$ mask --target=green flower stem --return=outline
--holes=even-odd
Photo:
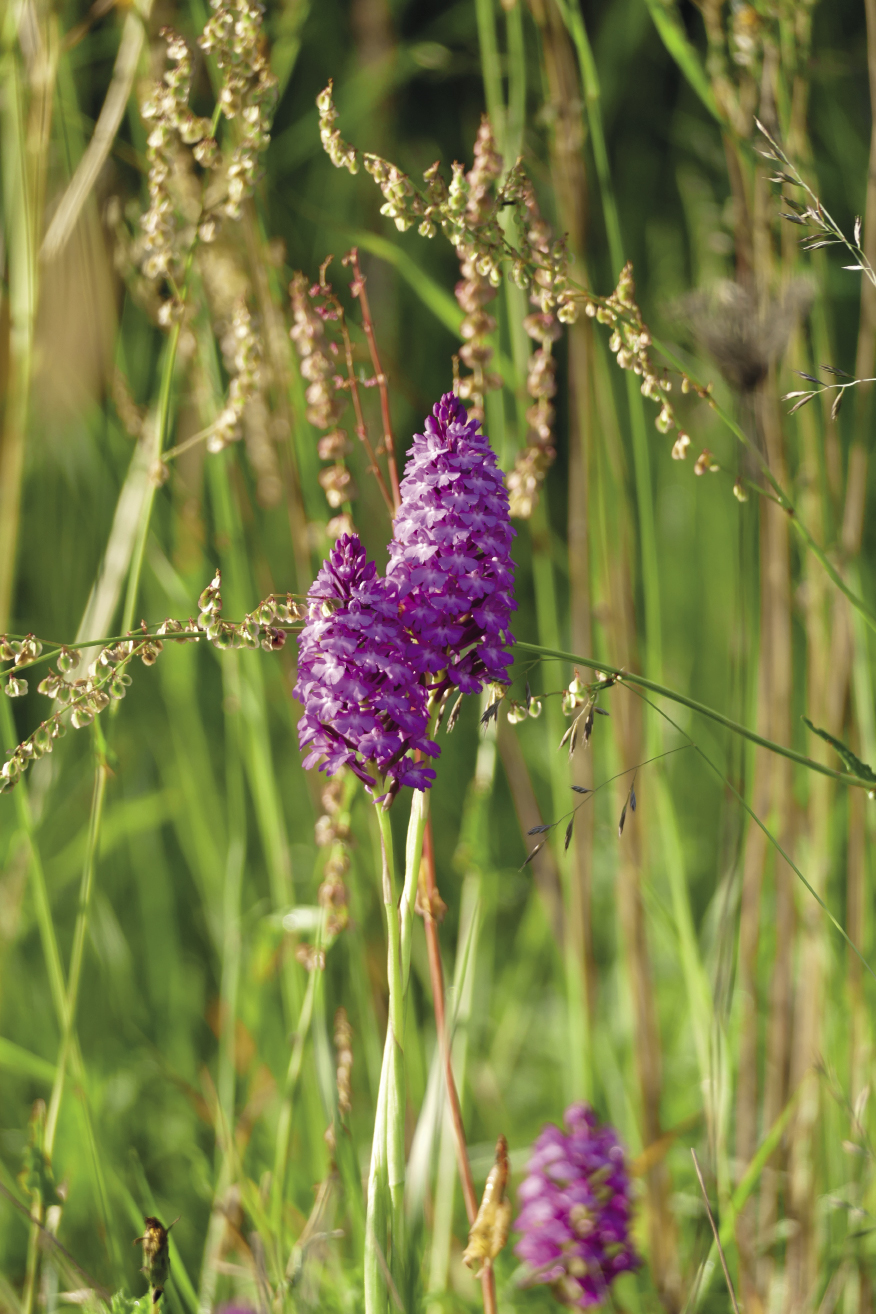
[[[406,846],[405,878],[400,909],[400,932],[402,987],[406,1001],[410,970],[413,918],[426,823],[429,815],[429,790],[414,790],[412,799]],[[430,725],[428,732],[429,736],[433,735],[435,725]]]
[[[386,1203],[388,1179],[387,1170],[387,1094],[392,1061],[393,1036],[389,1027],[386,1037],[375,1118],[368,1183],[364,1259],[364,1298],[366,1314],[384,1314],[387,1306],[386,1260],[384,1250],[386,1239],[387,1210]]]
[[[376,805],[383,863],[382,888],[387,927],[389,1020],[382,1067],[369,1174],[365,1251],[365,1294],[366,1314],[375,1314],[386,1307],[385,1255],[381,1263],[382,1244],[386,1234],[386,1187],[390,1198],[391,1263],[396,1282],[401,1274],[404,1251],[405,1111],[406,1093],[404,1054],[405,1001],[410,974],[413,915],[426,821],[428,816],[428,790],[413,792],[406,848],[405,879],[400,901],[397,895],[392,838],[388,811],[381,802]]]
[[[404,990],[401,957],[401,930],[391,830],[388,812],[383,803],[377,803],[376,812],[380,832],[382,860],[382,889],[387,928],[387,969],[389,992],[389,1010],[388,1033],[393,1040],[384,1053],[384,1065],[389,1062],[386,1108],[386,1154],[389,1189],[391,1200],[391,1228],[393,1269],[397,1270],[402,1250],[404,1225],[403,1196],[405,1168],[404,1126],[405,1122],[404,1019]]]
[[[680,693],[634,672],[615,667],[603,661],[517,640],[515,646],[521,650],[579,665],[616,677],[620,681],[646,689],[705,716],[744,738],[772,752],[785,757],[799,765],[850,785],[872,790],[873,783],[849,772],[841,772],[764,737],[719,712]]]

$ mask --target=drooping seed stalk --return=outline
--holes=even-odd
[[[381,885],[387,932],[387,973],[389,993],[388,1020],[373,1138],[366,1216],[365,1261],[365,1314],[377,1314],[385,1309],[389,1275],[387,1245],[387,1218],[393,1270],[397,1272],[403,1240],[404,1128],[404,1057],[403,1050],[404,1016],[401,960],[401,940],[391,828],[387,809],[381,801],[375,804],[380,835],[382,864]]]
[[[367,1191],[364,1260],[364,1300],[366,1314],[384,1314],[387,1307],[388,1268],[386,1250],[388,1214],[387,1113],[388,1088],[393,1059],[392,1052],[394,1044],[391,1027],[387,1027],[373,1133]]]
[[[839,771],[751,730],[714,709],[633,671],[581,654],[552,649],[516,639],[515,646],[523,651],[531,652],[616,676],[618,681],[634,685],[689,708],[723,726],[735,734],[747,740],[812,771],[860,788],[873,789],[873,783],[848,771]]]
[[[391,830],[388,812],[383,803],[376,805],[381,840],[382,868],[382,889],[387,935],[387,970],[389,993],[388,1030],[392,1040],[388,1053],[390,1064],[387,1089],[387,1167],[391,1206],[392,1268],[396,1272],[404,1226],[403,1199],[405,1154],[404,1145],[405,1083],[404,1060],[404,991],[401,954],[401,927]]]

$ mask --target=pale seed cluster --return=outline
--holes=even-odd
[[[660,408],[654,424],[662,435],[674,430],[676,434],[671,453],[675,460],[685,459],[690,445],[690,437],[680,426],[668,397],[673,385],[665,370],[659,373],[652,361],[649,350],[652,339],[636,302],[632,262],[626,262],[616,289],[608,298],[586,298],[584,307],[586,314],[612,329],[609,345],[621,370],[630,370],[641,379],[640,389],[643,396],[653,401]],[[702,388],[682,373],[680,386],[682,394],[694,390],[702,399],[710,401],[710,388]],[[708,453],[704,452],[695,464],[695,473],[699,475],[716,468]]]
[[[260,318],[252,315],[249,310],[251,280],[242,243],[234,240],[238,236],[229,225],[215,243],[198,247],[196,257],[203,288],[229,380],[227,398],[218,409],[217,420],[204,432],[209,450],[214,450],[243,435],[250,466],[256,479],[256,496],[261,507],[275,506],[282,497],[283,487],[276,446],[282,430],[281,415],[272,415],[266,394],[272,379],[271,363],[265,359],[265,336]],[[202,371],[204,397],[212,395],[211,379]]]
[[[399,168],[380,157],[357,151],[340,137],[330,84],[317,98],[322,143],[333,163],[356,174],[362,162],[385,196],[381,211],[403,231],[416,224],[421,235],[431,238],[440,228],[458,251],[462,276],[455,293],[465,316],[461,328],[464,343],[458,356],[471,373],[459,379],[458,394],[470,403],[472,417],[483,419],[484,393],[502,386],[500,376],[488,369],[494,352],[489,340],[495,329],[495,320],[485,309],[502,280],[503,263],[510,261],[515,282],[528,293],[538,313],[527,318],[526,329],[539,345],[530,360],[527,385],[533,403],[528,412],[529,434],[508,482],[512,516],[529,517],[537,500],[539,487],[554,456],[552,441],[554,410],[551,400],[556,390],[552,345],[563,324],[577,319],[579,295],[569,282],[568,256],[564,242],[555,240],[539,210],[532,185],[518,160],[500,187],[502,164],[488,117],[483,117],[475,144],[473,168],[468,172],[455,161],[449,186],[434,163],[424,174],[425,190],[421,192]],[[519,238],[519,249],[510,245],[498,219],[504,207],[513,206]]]
[[[538,263],[534,263],[525,242],[520,252],[510,246],[498,220],[503,206],[516,203],[525,175],[519,162],[511,172],[504,187],[494,190],[501,166],[489,121],[483,119],[476,144],[474,168],[467,174],[462,164],[454,162],[449,186],[441,176],[437,162],[424,172],[425,189],[422,193],[396,165],[370,153],[360,152],[344,141],[335,125],[337,116],[329,84],[317,98],[322,144],[334,164],[356,174],[361,161],[380,187],[385,201],[380,212],[393,220],[401,232],[417,224],[420,235],[432,238],[440,227],[462,258],[471,260],[478,275],[489,280],[495,288],[501,283],[503,263],[507,258],[515,262],[515,275],[524,287],[537,276]],[[569,297],[568,315],[574,320],[577,313]]]
[[[526,446],[519,453],[508,481],[512,515],[528,519],[537,503],[540,487],[555,456],[553,437],[555,410],[552,400],[556,392],[556,363],[552,348],[561,333],[560,324],[573,322],[577,316],[577,305],[569,296],[567,255],[563,241],[554,241],[549,225],[542,219],[531,181],[520,171],[513,179],[512,197],[516,205],[518,225],[528,251],[529,260],[516,261],[513,274],[518,285],[528,291],[536,311],[524,318],[523,325],[528,335],[539,344],[529,359],[526,388],[533,401],[526,414],[528,429]]]
[[[538,719],[543,709],[541,699],[533,698],[528,692],[524,701],[507,699],[507,721],[513,725],[519,724],[529,718]]]
[[[319,129],[322,146],[336,168],[346,168],[352,175],[359,171],[359,152],[354,148],[343,141],[339,130],[335,126],[338,115],[332,99],[332,90],[333,84],[331,79],[327,86],[318,96],[316,102],[319,113]]]
[[[131,681],[127,669],[134,657],[139,657],[145,665],[152,665],[162,649],[162,641],[157,636],[145,635],[128,639],[104,647],[89,667],[85,677],[70,679],[65,678],[79,666],[80,653],[64,648],[58,650],[55,670],[50,670],[37,687],[39,693],[60,704],[59,708],[10,754],[0,771],[0,794],[14,787],[31,762],[52,751],[55,741],[65,733],[68,724],[77,730],[87,726],[114,701],[123,698]],[[0,660],[13,660],[13,670],[26,668],[40,657],[43,645],[31,635],[20,643],[0,637]],[[13,674],[7,678],[4,690],[8,696],[20,696],[27,692],[28,681]]]
[[[327,918],[326,929],[328,936],[333,938],[345,928],[348,922],[348,893],[345,883],[345,878],[350,868],[350,847],[352,842],[348,801],[349,779],[343,767],[336,775],[326,781],[321,794],[323,812],[315,823],[315,839],[319,848],[328,850],[323,870],[323,879],[318,890],[318,903],[325,910]]]
[[[258,157],[269,143],[271,121],[277,97],[277,78],[271,73],[262,32],[264,6],[255,0],[211,0],[213,14],[199,39],[199,44],[204,51],[214,55],[223,77],[223,83],[219,96],[219,105],[225,118],[238,124],[238,137],[226,170],[227,197],[220,211],[228,218],[239,220],[241,203],[253,193],[258,175]]]
[[[131,682],[129,668],[136,657],[146,666],[154,665],[166,642],[196,642],[203,635],[219,649],[238,648],[277,650],[283,647],[287,628],[301,619],[303,613],[290,595],[268,597],[240,622],[224,621],[221,616],[221,579],[219,571],[199,598],[199,615],[185,623],[170,617],[150,633],[143,621],[140,629],[119,640],[103,646],[83,677],[72,677],[81,662],[81,652],[62,646],[54,651],[55,664],[38,684],[37,691],[59,705],[56,710],[8,756],[0,771],[0,794],[13,788],[31,762],[52,751],[55,740],[63,736],[68,725],[77,730],[86,727],[113,702],[123,698]],[[42,659],[44,646],[33,634],[19,640],[0,635],[0,662],[12,663],[1,675],[5,695],[17,698],[28,693],[28,681],[21,673]]]
[[[290,595],[271,595],[240,622],[222,620],[221,573],[218,568],[212,581],[202,592],[199,599],[199,615],[193,626],[204,633],[207,639],[219,649],[263,649],[267,651],[277,651],[283,647],[286,637],[286,628],[302,618],[301,609]]]
[[[30,665],[42,653],[42,644],[33,634],[29,634],[21,641],[12,640],[4,636],[0,637],[0,661],[12,662],[12,674],[8,675],[3,691],[10,697],[24,696],[28,690],[28,681],[19,675],[14,675],[14,671],[20,671]]]
[[[216,149],[209,120],[193,115],[188,104],[192,80],[191,57],[185,41],[170,28],[162,28],[161,34],[167,45],[169,67],[141,106],[141,114],[149,127],[147,146],[149,207],[140,220],[141,236],[139,262],[143,275],[151,283],[176,282],[181,274],[178,223],[178,201],[172,185],[181,143],[192,147],[196,159],[209,167]],[[167,327],[180,311],[173,298],[162,304],[159,313],[160,322]]]
[[[289,285],[293,323],[290,334],[299,357],[301,373],[307,383],[305,396],[307,404],[306,417],[312,425],[324,432],[318,443],[318,455],[325,464],[318,477],[330,508],[336,512],[358,495],[345,459],[351,449],[347,433],[337,425],[348,403],[343,380],[338,372],[340,348],[327,334],[326,323],[340,320],[341,313],[333,298],[326,298],[326,287],[319,285],[310,286],[303,273],[297,272]],[[329,532],[334,537],[352,530],[350,515],[338,515],[329,523]]]
[[[484,308],[501,282],[503,262],[510,261],[513,280],[527,293],[535,309],[524,319],[524,329],[537,345],[529,360],[526,389],[533,402],[527,411],[528,435],[507,481],[512,517],[529,518],[538,500],[541,485],[555,456],[553,429],[555,420],[556,366],[553,348],[565,325],[576,321],[582,303],[586,313],[611,328],[610,346],[620,367],[641,377],[641,393],[660,407],[655,423],[660,433],[675,431],[672,458],[685,459],[691,437],[680,427],[668,396],[672,386],[665,370],[658,372],[650,357],[651,337],[636,303],[632,264],[625,265],[615,291],[607,299],[585,294],[571,282],[565,240],[556,240],[540,212],[532,183],[518,160],[500,187],[501,166],[489,120],[484,116],[475,145],[472,171],[455,162],[449,187],[442,179],[437,162],[424,173],[426,188],[422,193],[398,167],[374,155],[359,152],[340,137],[330,83],[317,99],[322,144],[335,166],[357,173],[361,162],[379,185],[385,199],[381,210],[402,232],[416,223],[422,236],[432,237],[440,227],[459,253],[463,277],[455,291],[464,315],[460,359],[472,372],[458,381],[458,395],[471,402],[471,415],[483,419],[483,393],[501,386],[500,378],[487,370],[493,354],[489,339],[496,321]],[[510,245],[498,219],[505,206],[513,207],[519,246]],[[698,475],[718,468],[709,451],[704,451],[694,466]],[[709,402],[711,393],[681,374],[681,392],[693,391]]]
[[[220,339],[224,364],[231,378],[227,402],[211,429],[207,442],[208,452],[217,453],[242,436],[242,421],[245,409],[259,392],[261,380],[262,347],[245,300],[242,296],[236,306],[230,323]]]
[[[208,243],[215,240],[223,218],[240,219],[242,202],[253,193],[258,174],[258,158],[269,142],[269,128],[278,86],[269,68],[262,36],[263,7],[254,0],[211,0],[213,12],[198,42],[204,51],[213,54],[223,76],[214,121],[195,115],[189,107],[192,79],[191,55],[183,38],[170,28],[162,29],[170,65],[159,82],[154,85],[140,109],[149,129],[147,144],[149,207],[140,222],[141,234],[132,257],[148,283],[158,288],[169,283],[171,294],[158,308],[158,321],[166,328],[183,315],[183,305],[177,289],[182,282],[185,263],[197,237]],[[235,126],[235,142],[229,158],[224,158],[213,133],[220,113]],[[219,180],[207,205],[192,175],[191,159]]]
[[[497,294],[497,253],[500,258],[502,235],[496,224],[494,190],[502,170],[502,159],[497,150],[490,121],[485,114],[482,119],[474,147],[473,168],[464,176],[459,165],[455,165],[451,191],[454,208],[463,204],[464,223],[458,225],[453,238],[460,261],[461,280],[456,285],[455,296],[465,315],[459,329],[464,341],[459,353],[460,360],[472,372],[459,380],[458,396],[470,402],[469,415],[484,421],[484,394],[502,388],[502,378],[488,369],[494,353],[489,339],[496,329],[496,319],[484,309]]]
[[[345,1009],[341,1006],[336,1012],[334,1022],[334,1042],[337,1062],[336,1077],[339,1113],[343,1116],[352,1112],[352,1094],[351,1079],[353,1063],[353,1054],[352,1050],[353,1032]]]
[[[332,82],[317,96],[322,144],[333,164],[357,174],[361,162],[380,188],[385,201],[379,212],[392,220],[401,232],[416,224],[421,236],[432,238],[440,227],[457,251],[463,268],[463,280],[484,279],[495,289],[501,283],[501,263],[507,253],[505,239],[497,219],[501,198],[494,195],[494,186],[501,172],[502,162],[496,151],[492,130],[486,115],[482,121],[475,146],[473,169],[467,174],[462,164],[454,162],[449,186],[441,175],[437,162],[424,172],[425,190],[421,193],[408,176],[394,164],[372,153],[360,152],[344,141],[335,125],[338,115],[331,96]]]
[[[353,1031],[345,1008],[341,1005],[335,1013],[333,1038],[336,1058],[336,1075],[337,1111],[341,1120],[346,1120],[352,1111],[352,1079],[353,1053],[352,1049]],[[336,1136],[334,1118],[329,1124],[324,1134],[324,1140],[333,1155],[336,1148]]]
[[[541,485],[554,458],[553,433],[555,410],[552,400],[556,393],[556,363],[552,345],[561,335],[561,322],[572,323],[577,317],[578,306],[569,294],[567,253],[563,242],[554,240],[550,227],[542,217],[531,182],[518,166],[509,177],[506,193],[515,206],[518,230],[525,253],[514,262],[512,274],[518,286],[529,293],[530,302],[537,308],[522,321],[526,334],[539,345],[528,360],[527,391],[533,402],[526,412],[528,428],[526,444],[519,452],[508,478],[508,486],[512,516],[529,519],[538,500]]]

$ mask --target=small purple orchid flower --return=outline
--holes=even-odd
[[[613,1128],[600,1124],[590,1106],[583,1103],[570,1105],[565,1114],[566,1132],[548,1123],[535,1142],[526,1177],[517,1193],[521,1210],[514,1227],[522,1235],[514,1251],[530,1269],[532,1282],[550,1284],[557,1298],[564,1304],[586,1308],[604,1303],[610,1283],[621,1273],[637,1267],[639,1260],[630,1241],[631,1189],[624,1151]]]
[[[440,749],[426,734],[428,725],[427,692],[419,680],[413,652],[415,646],[400,620],[398,588],[394,581],[380,577],[356,535],[343,535],[337,541],[308,593],[308,618],[298,638],[298,678],[293,694],[305,707],[298,724],[299,745],[306,753],[304,769],[317,765],[330,776],[345,764],[371,788],[382,776],[394,791],[403,784],[422,789],[431,786],[435,770],[412,759],[415,750],[434,758]]]

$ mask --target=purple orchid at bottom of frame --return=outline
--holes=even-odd
[[[531,1271],[530,1282],[550,1284],[559,1301],[585,1309],[604,1302],[609,1284],[621,1273],[637,1267],[639,1262],[630,1240],[630,1179],[624,1151],[613,1128],[600,1124],[592,1108],[580,1102],[567,1108],[564,1120],[567,1131],[548,1123],[536,1140],[526,1175],[517,1195],[522,1208],[514,1226],[522,1235],[514,1250]]]

